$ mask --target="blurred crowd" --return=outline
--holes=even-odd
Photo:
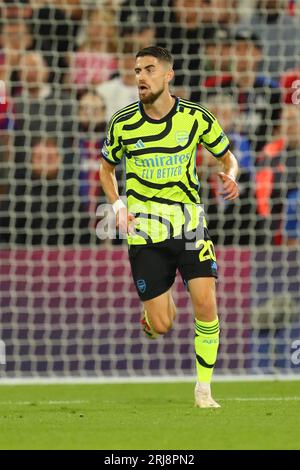
[[[215,114],[230,139],[233,152],[239,161],[241,197],[238,201],[227,203],[219,195],[218,162],[200,147],[197,156],[197,169],[201,185],[201,197],[206,209],[211,235],[215,243],[229,245],[298,244],[300,239],[300,188],[299,184],[300,130],[300,2],[281,0],[265,0],[249,2],[241,0],[94,0],[2,0],[0,15],[0,244],[56,245],[99,243],[95,231],[97,206],[105,200],[99,182],[99,158],[108,123],[113,113],[138,99],[134,72],[135,54],[140,48],[155,44],[168,48],[174,56],[175,79],[172,84],[172,92],[180,97],[199,102]],[[124,194],[124,164],[117,167],[120,192]]]

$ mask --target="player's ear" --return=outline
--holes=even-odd
[[[167,79],[169,83],[174,77],[174,71],[173,69],[169,69],[167,73]]]

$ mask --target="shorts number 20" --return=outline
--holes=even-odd
[[[199,240],[196,245],[196,247],[202,247],[199,254],[199,258],[200,262],[205,261],[209,259],[216,261],[216,257],[214,249],[213,242],[210,240]]]

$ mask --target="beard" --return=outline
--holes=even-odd
[[[158,92],[154,93],[152,93],[150,92],[147,96],[141,97],[141,94],[140,97],[140,101],[144,104],[152,104],[160,97],[164,90],[164,88],[161,88]]]

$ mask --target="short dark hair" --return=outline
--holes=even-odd
[[[250,30],[245,30],[245,29],[237,32],[234,37],[235,42],[246,42],[246,41],[250,42],[258,49],[262,49],[263,47],[260,37],[256,34],[254,33]]]
[[[152,56],[157,58],[158,60],[163,61],[169,63],[172,67],[173,63],[173,58],[170,52],[166,49],[162,47],[156,46],[150,46],[142,49],[136,54],[136,58],[141,57],[148,56]]]

